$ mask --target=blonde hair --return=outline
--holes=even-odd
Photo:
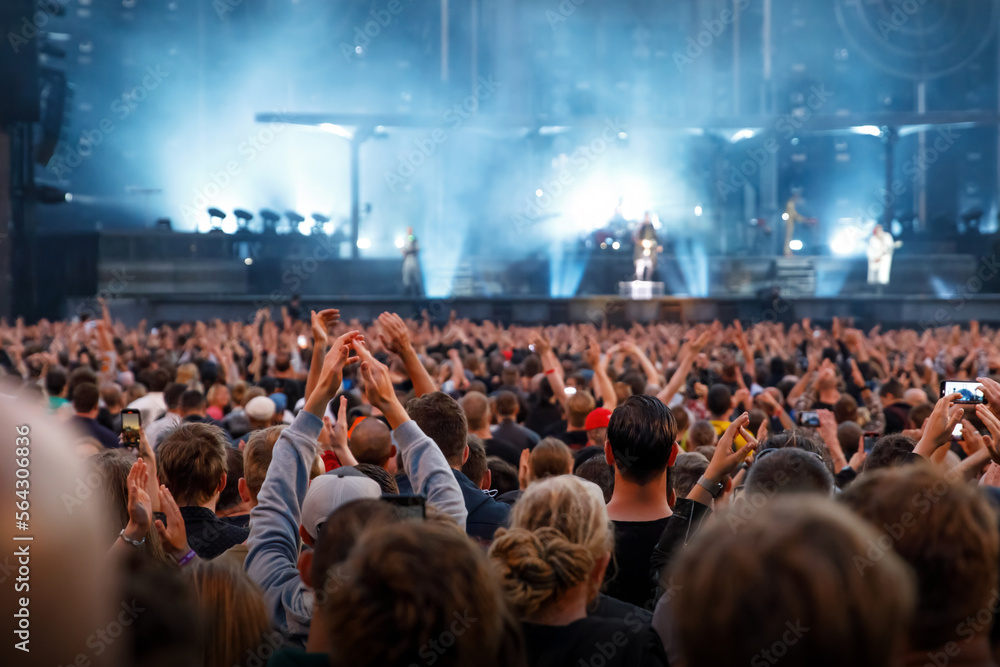
[[[249,664],[251,658],[259,658],[257,654],[266,642],[270,642],[272,651],[281,644],[280,638],[268,635],[271,627],[268,611],[262,594],[245,572],[223,561],[199,561],[192,566],[192,578],[205,625],[204,667],[237,667]]]
[[[613,550],[613,536],[602,492],[596,485],[571,475],[562,475],[541,480],[529,486],[512,510],[509,528],[498,530],[489,552],[509,602],[521,618],[529,617],[559,600],[568,590],[585,581],[596,563]]]

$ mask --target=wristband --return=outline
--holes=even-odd
[[[119,537],[128,544],[135,547],[139,547],[143,545],[146,539],[145,534],[141,540],[135,540],[125,535],[125,529],[123,528],[120,533]]]
[[[190,548],[186,555],[181,558],[177,561],[179,567],[182,567],[192,560],[193,560],[196,555],[195,551]]]
[[[718,498],[724,489],[724,485],[721,483],[713,481],[703,475],[698,479],[697,484],[707,491],[711,495],[713,499]]]
[[[551,369],[544,371],[545,376],[546,375],[550,375],[554,373],[555,371],[555,369]]]

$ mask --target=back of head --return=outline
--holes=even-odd
[[[98,408],[100,396],[98,386],[92,383],[83,383],[76,386],[74,389],[72,401],[74,409],[77,413],[84,414],[89,413]]]
[[[918,603],[910,634],[910,648],[916,650],[931,650],[973,632],[966,619],[987,608],[997,585],[1000,548],[996,514],[978,489],[963,483],[951,483],[943,472],[925,462],[863,474],[839,497],[841,501],[884,533],[874,544],[878,554],[890,551],[902,557],[915,571],[918,584]],[[868,558],[858,562],[858,567],[867,577],[877,564],[870,552]],[[990,628],[986,623],[983,632]]]
[[[487,456],[484,442],[477,436],[470,434],[467,439],[469,450],[469,455],[462,467],[462,473],[472,481],[477,487],[481,485],[487,470]]]
[[[45,380],[45,388],[47,395],[53,397],[60,396],[65,389],[68,381],[68,377],[65,371],[61,368],[56,367],[49,370],[46,375]]]
[[[85,384],[89,384],[98,385],[98,379],[96,373],[90,368],[86,366],[80,366],[72,371],[69,376],[67,383],[67,398],[72,401],[76,387]]]
[[[759,452],[746,478],[745,491],[748,495],[758,494],[768,496],[781,493],[817,493],[828,496],[832,494],[835,486],[835,480],[823,461],[817,454],[797,448],[783,448],[781,449],[766,449]]]
[[[616,468],[626,480],[642,485],[656,478],[666,470],[674,446],[676,429],[673,414],[658,398],[645,395],[636,395],[628,398],[614,410],[608,426],[607,437],[613,453]]]
[[[332,589],[322,609],[323,630],[329,639],[331,664],[364,667],[426,663],[428,652],[441,667],[462,666],[472,664],[501,667],[523,663],[524,657],[517,625],[507,609],[502,592],[481,550],[457,529],[430,523],[406,522],[364,531],[345,561],[332,569],[330,577],[341,583]],[[455,641],[446,648],[436,640],[447,635]]]
[[[515,418],[519,410],[519,405],[517,397],[513,392],[504,390],[497,393],[495,400],[496,410],[499,417]]]
[[[147,376],[148,390],[151,392],[163,392],[171,379],[168,371],[162,368],[158,368],[151,371]]]
[[[396,480],[384,467],[378,465],[367,463],[357,463],[354,468],[377,483],[380,489],[383,494],[399,494],[399,489]]]
[[[879,396],[884,399],[889,398],[893,400],[898,400],[903,397],[904,390],[903,385],[894,377],[887,380],[879,389]]]
[[[227,469],[226,453],[228,442],[222,430],[215,425],[200,423],[182,423],[162,437],[157,448],[157,465],[160,482],[168,487],[179,506],[198,506],[208,501],[215,493]]]
[[[673,487],[677,498],[685,498],[707,469],[710,460],[698,452],[684,452],[677,456],[672,472]]]
[[[117,384],[112,382],[106,382],[100,386],[100,396],[106,407],[111,408],[118,408],[121,406],[122,396],[121,390]]]
[[[453,398],[442,392],[432,392],[421,397],[410,400],[406,407],[408,414],[417,424],[421,431],[435,442],[453,467],[461,465],[467,439],[468,430],[466,417],[460,406]]]
[[[169,410],[177,410],[180,406],[181,397],[187,389],[185,385],[173,382],[167,385],[163,392],[166,405]]]
[[[358,462],[384,466],[393,454],[393,446],[391,436],[391,431],[387,425],[379,419],[369,419],[365,418],[356,424],[350,435],[349,447]]]
[[[588,415],[595,409],[596,405],[594,398],[588,391],[579,391],[571,396],[570,396],[566,403],[567,409],[567,422],[570,427],[577,428],[583,428]]]
[[[925,401],[916,404],[911,407],[908,414],[910,421],[915,429],[921,429],[925,421],[931,414],[935,404]]]
[[[484,394],[476,392],[470,392],[463,397],[459,403],[466,417],[468,429],[472,431],[478,430],[489,426],[490,417],[489,400]]]
[[[928,402],[928,396],[926,390],[916,387],[912,387],[905,390],[902,398],[909,404],[913,406]]]
[[[184,392],[181,396],[179,404],[180,412],[183,415],[197,414],[204,411],[206,406],[206,400],[204,395],[198,390],[190,389]]]
[[[858,408],[857,401],[849,394],[842,394],[834,405],[833,413],[838,424],[842,424],[849,421],[857,421],[857,416]]]
[[[490,489],[497,491],[498,496],[519,489],[518,471],[514,466],[500,458],[495,456],[487,457],[487,466],[491,474],[491,480]]]
[[[604,456],[592,456],[577,467],[573,474],[585,480],[597,485],[601,490],[604,496],[605,503],[610,502],[614,489],[614,468],[607,463]]]
[[[233,447],[226,447],[227,480],[226,485],[220,494],[216,507],[216,512],[223,512],[238,507],[242,501],[239,491],[239,479],[244,477],[244,454]]]
[[[709,389],[706,400],[706,406],[712,416],[716,418],[727,418],[732,409],[732,394],[730,390],[726,385],[720,384],[715,384]]]
[[[854,562],[864,557],[877,534],[865,523],[828,500],[814,497],[785,497],[766,502],[749,521],[741,517],[735,508],[720,514],[687,545],[668,572],[672,580],[684,580],[671,604],[684,612],[676,615],[680,646],[688,667],[713,667],[744,664],[779,664],[797,667],[817,665],[848,665],[864,667],[882,667],[895,661],[914,605],[913,579],[904,563],[890,550],[862,576]]]
[[[532,481],[558,475],[572,474],[573,464],[573,453],[566,444],[556,438],[548,437],[539,442],[532,450],[530,456],[530,468]]]
[[[863,430],[855,421],[844,421],[838,425],[837,432],[837,438],[845,457],[849,458],[858,451],[860,440],[863,434]]]
[[[269,466],[271,461],[273,448],[281,432],[287,426],[281,425],[251,432],[243,448],[244,466],[244,475],[252,503],[255,505]]]
[[[689,450],[694,450],[702,447],[715,446],[719,437],[711,423],[705,420],[701,420],[694,423],[689,430],[687,444]]]
[[[247,656],[259,651],[262,645],[269,642],[273,647],[280,646],[281,637],[272,631],[268,611],[262,594],[257,586],[242,569],[222,560],[201,560],[193,564],[191,575],[202,619],[206,625],[204,629],[204,665],[243,665],[247,663]]]
[[[878,439],[869,454],[865,462],[864,469],[865,473],[880,469],[912,462],[914,457],[913,451],[915,447],[915,443],[910,437],[899,434],[891,434]]]
[[[507,598],[521,619],[525,619],[556,604],[565,592],[586,580],[595,564],[613,550],[613,538],[603,494],[599,488],[575,476],[565,475],[540,481],[529,486],[515,505],[510,515],[509,528],[498,530],[489,552],[500,575]]]
[[[675,421],[677,425],[677,431],[678,435],[687,432],[691,425],[690,415],[686,409],[682,406],[676,406],[670,409],[674,415]]]

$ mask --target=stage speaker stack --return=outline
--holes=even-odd
[[[39,34],[52,17],[40,9],[33,0],[3,0],[0,4],[0,36],[4,41],[0,53],[0,127],[19,122],[37,122],[40,118],[40,96],[38,52]]]

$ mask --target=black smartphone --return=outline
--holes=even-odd
[[[972,381],[965,381],[945,380],[941,382],[941,397],[956,393],[961,394],[961,397],[954,402],[961,404],[977,404],[986,402],[980,383]]]
[[[869,454],[879,438],[879,433],[875,432],[864,432],[864,451]]]
[[[394,505],[400,517],[406,519],[411,519],[424,520],[426,515],[425,497],[417,495],[383,494],[381,499]]]
[[[122,427],[122,437],[125,445],[131,447],[138,447],[140,441],[141,415],[138,410],[130,409],[125,409],[121,411]]]
[[[804,411],[798,414],[798,423],[803,426],[816,427],[820,427],[820,421],[818,413],[814,411]]]

